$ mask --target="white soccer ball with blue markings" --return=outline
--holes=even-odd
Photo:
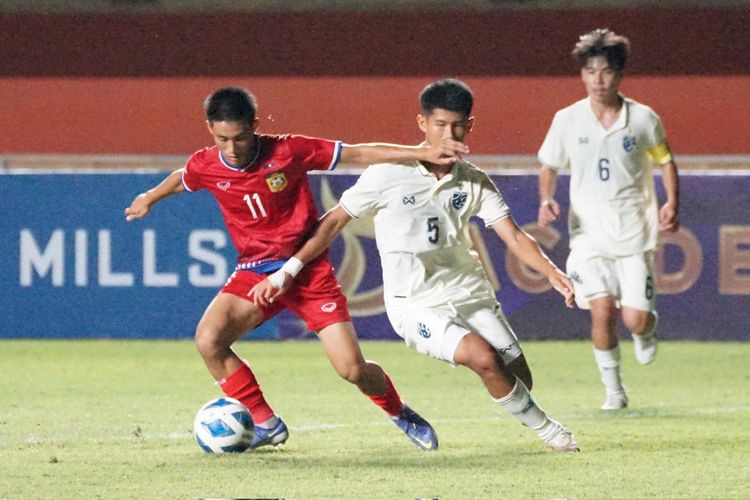
[[[209,401],[197,412],[194,423],[194,435],[199,446],[207,453],[243,452],[249,447],[253,436],[254,427],[250,412],[240,401],[226,396]]]

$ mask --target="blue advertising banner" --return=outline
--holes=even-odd
[[[159,182],[165,174],[30,174],[0,176],[0,195],[3,201],[0,222],[0,297],[0,338],[189,338],[209,302],[232,271],[235,253],[213,199],[205,192],[181,194],[158,204],[147,218],[127,224],[122,213],[134,196]],[[681,231],[665,236],[657,260],[661,338],[669,339],[750,340],[750,175],[715,176],[682,175]],[[509,255],[501,241],[478,223],[471,233],[509,320],[521,339],[588,339],[588,312],[566,310],[560,297],[538,276]],[[360,339],[396,339],[383,311],[380,265],[370,222],[354,220],[332,246],[331,257],[348,299]],[[535,175],[493,175],[517,222],[535,236],[555,262],[563,268],[567,254],[567,236],[564,222],[543,230],[534,225],[538,205]],[[311,175],[310,180],[322,211],[334,206],[340,194],[356,180],[355,174]],[[294,316],[284,313],[250,334],[249,338],[304,338],[312,336]],[[568,178],[560,177],[558,191],[564,213]]]

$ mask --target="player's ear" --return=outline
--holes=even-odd
[[[427,129],[427,125],[426,123],[427,119],[421,113],[417,115],[416,119],[419,127],[422,132],[426,133]]]
[[[213,136],[212,123],[212,122],[208,120],[205,121],[208,130],[210,134],[211,133]]]
[[[260,124],[259,117],[255,117],[251,126],[251,129],[254,134],[257,130]]]
[[[466,134],[470,133],[473,129],[475,122],[475,118],[476,117],[472,116],[467,119],[467,121]]]

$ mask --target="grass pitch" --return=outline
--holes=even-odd
[[[289,425],[292,436],[284,447],[239,454],[213,455],[202,453],[190,434],[194,414],[205,401],[220,395],[190,341],[0,341],[0,499],[107,498],[203,498],[367,499],[628,498],[750,498],[750,344],[662,342],[656,363],[642,368],[634,362],[630,343],[623,344],[623,370],[632,408],[611,414],[598,410],[603,395],[588,342],[527,342],[523,345],[535,376],[535,398],[551,415],[574,430],[583,451],[577,454],[549,453],[533,432],[519,425],[488,398],[477,377],[464,368],[456,369],[416,353],[398,342],[363,342],[365,356],[379,361],[390,373],[403,398],[432,423],[440,436],[440,450],[430,453],[418,451],[356,388],[338,379],[317,342],[243,342],[236,345],[238,352],[251,361],[270,403]]]

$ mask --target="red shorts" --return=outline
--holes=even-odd
[[[351,317],[348,311],[347,301],[335,276],[334,269],[327,257],[321,257],[305,266],[295,279],[295,284],[284,294],[276,298],[274,302],[266,307],[260,306],[264,320],[270,319],[286,307],[305,322],[308,329],[316,332],[332,324],[351,321]],[[241,270],[233,272],[219,293],[229,293],[250,301],[253,299],[247,294],[256,284],[266,279],[266,275],[247,270]]]

